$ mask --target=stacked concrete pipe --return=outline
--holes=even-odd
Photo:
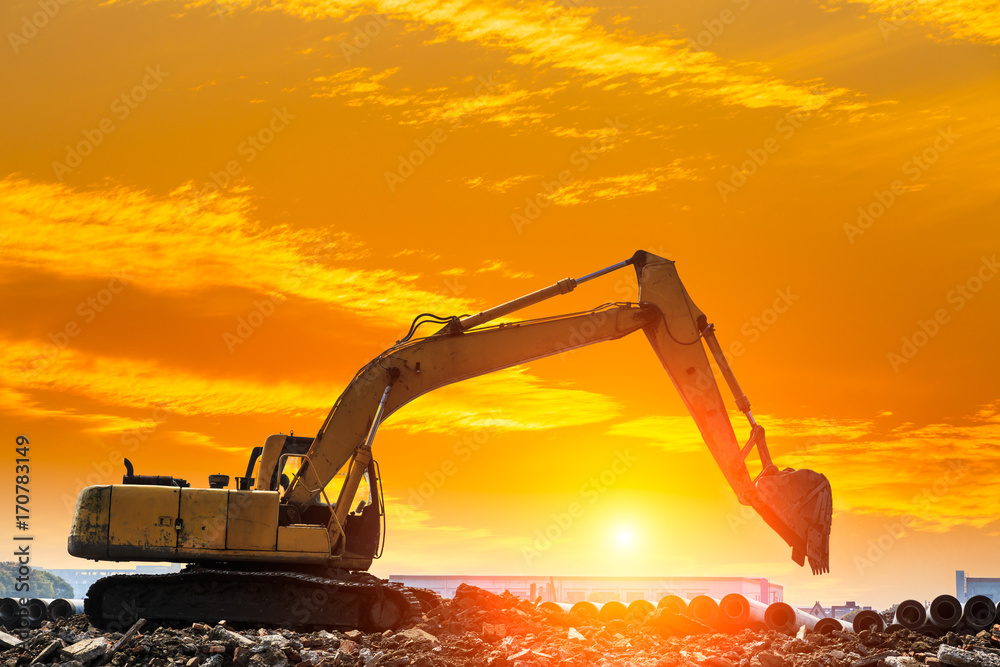
[[[719,601],[705,595],[700,595],[691,599],[687,609],[687,615],[697,622],[714,629],[720,630],[724,630],[721,620]]]
[[[26,611],[26,619],[30,628],[37,628],[48,619],[48,605],[46,600],[35,598],[27,600]]]
[[[927,623],[927,614],[924,605],[916,600],[908,599],[899,603],[895,612],[894,622],[908,629],[916,631]]]
[[[686,599],[677,595],[670,594],[662,597],[657,604],[657,609],[667,609],[676,614],[686,614],[689,601]]]
[[[631,623],[641,624],[645,618],[656,610],[653,604],[646,600],[637,600],[629,603],[626,614],[626,619]]]
[[[572,605],[571,610],[593,620],[597,620],[599,616],[599,608],[593,602],[587,601],[581,601]]]
[[[13,628],[17,626],[19,621],[19,605],[17,599],[8,597],[0,598],[0,624],[7,628]]]
[[[996,615],[997,610],[996,606],[989,597],[981,595],[976,595],[969,598],[964,604],[961,619],[963,624],[967,627],[977,632],[991,626]]]
[[[933,600],[929,608],[928,613],[931,623],[938,628],[942,630],[947,630],[952,628],[959,624],[962,619],[963,610],[961,604],[956,597],[949,595],[940,595]]]
[[[74,599],[60,598],[52,600],[48,607],[48,619],[54,621],[65,618],[84,613],[84,600],[80,599]]]
[[[765,616],[767,605],[759,601],[750,599],[740,594],[732,593],[723,597],[719,603],[720,623],[729,630],[739,630],[766,627]]]
[[[818,620],[813,629],[817,633],[825,635],[829,635],[836,631],[840,632],[844,631],[844,625],[840,620],[833,618],[823,618]]]
[[[879,613],[871,610],[862,610],[855,615],[852,623],[854,631],[858,633],[862,632],[866,630],[873,632],[882,632],[885,628],[885,621]]]
[[[775,602],[768,606],[764,620],[768,628],[775,631],[790,634],[796,633],[800,627],[804,626],[809,630],[813,630],[820,619],[795,608],[785,602]]]
[[[601,606],[598,616],[600,621],[606,623],[613,620],[625,620],[627,612],[627,607],[621,601],[608,601]]]

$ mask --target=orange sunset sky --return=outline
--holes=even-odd
[[[355,370],[403,336],[416,313],[465,314],[626,259],[639,247],[674,260],[691,296],[715,324],[724,347],[739,343],[732,365],[781,466],[809,467],[829,476],[835,498],[830,574],[817,578],[792,563],[785,542],[737,503],[642,334],[461,383],[420,398],[386,421],[375,444],[389,505],[387,546],[375,573],[734,575],[769,577],[796,603],[857,601],[877,606],[954,591],[954,570],[1000,577],[1000,353],[997,100],[1000,10],[997,0],[713,0],[619,4],[586,0],[5,0],[0,7],[0,85],[0,413],[12,535],[15,436],[30,435],[33,565],[86,568],[65,551],[75,494],[86,484],[120,482],[125,454],[142,474],[172,474],[206,487],[208,473],[241,474],[251,448],[278,431],[311,436]],[[562,313],[637,297],[630,268],[524,312],[524,317]],[[585,512],[541,550],[537,538],[575,501]],[[591,483],[617,461],[627,460],[597,494]]]

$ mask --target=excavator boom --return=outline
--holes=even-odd
[[[717,345],[712,328],[684,289],[672,261],[641,251],[627,260],[577,280],[566,279],[544,289],[466,318],[450,318],[444,328],[429,337],[401,341],[362,368],[339,398],[314,439],[297,474],[281,501],[303,513],[338,472],[346,466],[350,469],[335,508],[339,519],[344,519],[362,471],[371,457],[371,443],[379,422],[415,398],[438,387],[594,343],[615,339],[642,329],[681,396],[707,446],[741,503],[751,505],[793,549],[793,559],[801,565],[807,557],[815,574],[829,571],[828,543],[832,518],[831,488],[825,477],[809,470],[778,470],[771,462],[762,427],[754,421],[748,404]],[[630,264],[635,268],[639,285],[639,304],[614,304],[583,313],[482,328],[484,324],[541,301],[573,290],[577,285]],[[750,440],[743,447],[738,443],[702,340],[706,339],[721,369],[751,425]],[[758,451],[762,470],[753,479],[745,461],[755,447]]]

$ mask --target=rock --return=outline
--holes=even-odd
[[[890,667],[920,667],[921,663],[916,658],[907,656],[890,656],[885,659],[886,664]]]
[[[349,655],[354,654],[358,649],[358,644],[350,639],[346,639],[341,641],[339,649],[342,653]]]
[[[55,654],[57,650],[63,647],[63,643],[61,639],[56,639],[51,642],[31,661],[31,665],[46,661],[50,657]]]
[[[257,643],[252,650],[257,651],[271,646],[283,649],[291,644],[287,638],[279,634],[266,634],[259,636]]]
[[[108,645],[107,640],[103,637],[95,637],[97,638],[86,639],[66,647],[59,650],[60,657],[67,661],[77,661],[83,664],[86,664],[104,656],[108,649]]]
[[[900,655],[895,651],[883,651],[858,659],[851,663],[851,667],[876,667],[879,663],[889,657],[894,657]]]
[[[941,644],[938,651],[937,657],[940,663],[957,667],[1000,667],[1000,657],[989,653],[977,651],[968,651],[956,648],[948,644]]]
[[[735,667],[731,661],[722,657],[710,656],[701,661],[702,667]]]
[[[221,625],[217,625],[209,631],[208,638],[211,640],[227,642],[246,647],[254,646],[257,642],[232,631]]]
[[[567,639],[585,641],[586,637],[573,627],[568,628]]]
[[[198,667],[201,663],[201,658],[197,656],[191,658],[185,663],[185,667]]]
[[[5,650],[16,647],[22,643],[22,640],[5,632],[0,631],[0,650]]]
[[[757,656],[759,659],[762,667],[786,667],[787,663],[783,658],[772,653],[761,653]]]
[[[288,667],[289,662],[283,650],[275,646],[266,646],[263,650],[256,652],[251,658],[249,662],[249,667]]]
[[[395,636],[400,638],[418,642],[423,641],[427,641],[437,645],[438,641],[438,638],[418,628],[411,628],[395,634]]]

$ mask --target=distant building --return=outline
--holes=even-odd
[[[47,571],[60,577],[70,584],[74,591],[74,598],[82,599],[91,585],[99,579],[108,576],[120,574],[159,574],[179,571],[183,565],[176,564],[168,566],[151,566],[143,565],[137,566],[133,569],[50,569],[46,568]]]
[[[698,577],[571,577],[460,575],[390,575],[390,581],[432,590],[444,597],[453,597],[458,586],[464,583],[498,594],[506,590],[521,598],[573,603],[585,600],[600,602],[616,600],[628,603],[642,598],[655,602],[666,595],[673,594],[689,599],[699,595],[707,595],[718,599],[730,593],[738,593],[767,604],[783,600],[783,587],[770,582],[765,578],[729,577],[708,578]]]
[[[854,611],[871,610],[871,607],[861,607],[857,605],[855,601],[847,601],[845,605],[833,605],[829,607],[823,607],[818,600],[812,607],[798,607],[802,611],[818,618],[831,618],[840,619]]]
[[[799,610],[809,614],[818,618],[826,618],[830,617],[830,608],[824,608],[818,600],[812,607],[798,607]]]
[[[960,570],[956,572],[956,596],[963,604],[971,597],[975,595],[983,595],[988,597],[995,603],[1000,601],[1000,578],[978,578],[966,577],[965,571]]]

